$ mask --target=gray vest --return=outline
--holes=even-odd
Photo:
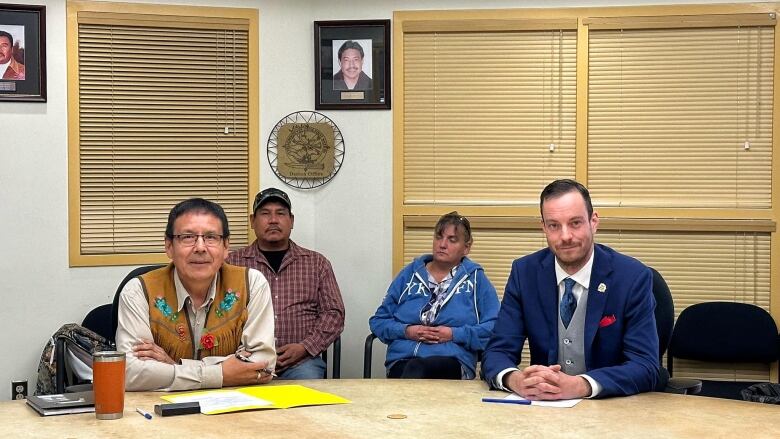
[[[586,290],[578,300],[578,304],[568,328],[565,328],[560,317],[560,310],[558,314],[558,362],[562,367],[562,371],[569,375],[576,375],[585,373],[586,369],[584,349],[584,330],[587,307],[588,291]]]

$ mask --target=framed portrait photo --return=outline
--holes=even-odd
[[[390,20],[352,20],[348,21],[314,21],[315,65],[315,86],[316,96],[315,109],[390,109]]]
[[[46,97],[45,16],[45,6],[0,4],[0,101],[23,101],[46,102]]]

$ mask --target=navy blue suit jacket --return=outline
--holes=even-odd
[[[603,387],[599,396],[626,395],[653,390],[659,377],[658,339],[654,315],[655,302],[652,293],[652,276],[650,270],[640,262],[602,245],[596,244],[587,302],[585,329],[585,358],[587,374]],[[517,366],[525,340],[529,340],[532,365],[552,365],[558,363],[558,296],[553,253],[547,248],[514,261],[505,291],[497,321],[483,357],[484,376],[492,386],[497,375],[503,370]]]

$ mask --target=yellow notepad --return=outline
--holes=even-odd
[[[300,385],[280,385],[276,386],[255,386],[232,389],[226,389],[192,392],[166,395],[161,398],[170,402],[200,402],[202,414],[216,414],[258,409],[279,409],[304,406],[341,404],[351,403],[351,401],[329,393],[319,391]]]

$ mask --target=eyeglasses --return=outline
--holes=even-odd
[[[223,240],[223,236],[216,234],[178,234],[172,236],[177,239],[180,244],[187,246],[195,246],[199,238],[203,238],[204,244],[207,246],[212,247],[217,246],[221,244]]]

